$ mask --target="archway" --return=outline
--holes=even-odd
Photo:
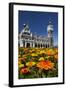
[[[35,43],[35,47],[37,47],[37,43]]]
[[[42,45],[41,43],[41,47],[42,49]]]
[[[30,47],[30,43],[27,43],[26,47]]]

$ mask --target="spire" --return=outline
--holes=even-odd
[[[30,30],[28,24],[23,24],[23,29],[22,33],[24,33],[28,34],[29,33],[30,35]]]
[[[49,20],[49,25],[52,25],[52,21],[50,17]]]

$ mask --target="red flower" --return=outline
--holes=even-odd
[[[29,72],[29,69],[27,68],[23,68],[20,70],[20,74],[25,74]]]

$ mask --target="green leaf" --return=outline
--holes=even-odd
[[[23,74],[19,74],[19,79],[24,79],[24,75]]]

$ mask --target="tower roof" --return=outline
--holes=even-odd
[[[28,35],[29,34],[30,35],[31,34],[28,24],[23,24],[23,30],[21,31],[21,35],[24,34]]]

